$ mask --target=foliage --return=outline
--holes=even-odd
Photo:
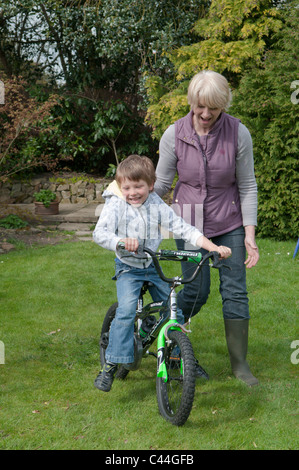
[[[117,166],[113,164],[109,164],[109,167],[108,168],[105,176],[108,178],[114,178],[116,173],[117,167]]]
[[[142,127],[142,121],[138,116],[134,115],[128,106],[124,102],[116,101],[111,101],[108,103],[101,102],[97,103],[97,112],[93,123],[94,133],[94,142],[100,141],[97,151],[98,155],[102,156],[112,150],[117,166],[121,158],[133,153],[142,154],[149,152],[149,135]],[[96,160],[93,162],[96,164]]]
[[[275,37],[275,44],[271,50],[267,51],[262,68],[253,68],[243,75],[238,89],[235,93],[231,112],[239,117],[249,129],[253,137],[256,173],[259,191],[259,204],[258,233],[265,237],[274,237],[281,240],[298,236],[298,145],[299,123],[299,101],[296,97],[299,89],[298,68],[299,33],[297,28],[299,17],[299,10],[287,4],[281,10],[284,20],[284,27]]]
[[[40,103],[34,98],[29,96],[26,90],[27,83],[20,77],[3,80],[5,93],[4,105],[0,105],[0,130],[1,134],[0,153],[0,180],[5,180],[10,176],[33,167],[42,166],[52,169],[56,162],[51,161],[45,151],[41,149],[40,155],[36,156],[35,152],[20,152],[21,147],[25,145],[26,140],[34,139],[42,132],[46,134],[50,130],[52,122],[51,113],[53,106],[57,103],[57,99],[55,95],[50,96],[47,101]]]
[[[199,13],[207,2],[200,0],[182,0],[173,2],[172,0],[100,0],[67,0],[63,2],[55,0],[14,0],[0,0],[0,65],[6,68],[7,75],[27,72],[30,77],[35,73],[39,75],[39,79],[53,79],[58,83],[65,83],[68,89],[86,90],[87,88],[112,90],[130,95],[130,104],[134,99],[136,104],[136,94],[138,90],[141,69],[162,70],[167,74],[172,65],[163,52],[171,47],[176,47],[183,44],[189,44],[191,39],[190,30]]]
[[[49,180],[52,183],[56,183],[63,184],[67,183],[68,184],[74,184],[78,182],[85,182],[85,181],[89,184],[95,184],[100,182],[100,179],[88,176],[85,176],[81,174],[77,176],[65,177],[50,177]]]
[[[38,159],[44,151],[54,160],[72,169],[103,172],[117,155],[137,152],[152,153],[152,138],[143,123],[143,112],[139,111],[147,106],[142,74],[145,70],[156,71],[165,80],[173,75],[173,67],[165,52],[171,48],[189,44],[193,38],[190,29],[207,2],[200,0],[161,1],[113,0],[68,0],[61,2],[54,0],[18,0],[14,1],[0,0],[0,76],[3,69],[8,77],[23,74],[31,84],[30,88],[38,99],[45,89],[50,89],[54,86],[59,88],[60,104],[52,113],[57,118],[51,132],[29,137],[22,151],[25,155],[34,154]],[[96,116],[98,105],[105,101],[105,125],[109,119],[109,104],[111,100],[111,113],[115,112],[115,101],[129,108],[129,117],[126,111],[126,124],[117,140],[118,148],[113,150],[114,145],[106,132],[103,137],[94,139],[89,130],[96,127],[95,134],[99,136]],[[131,127],[135,126],[138,117],[138,143],[128,131],[128,119],[132,119]]]
[[[168,84],[169,90],[168,92],[166,86],[162,87],[162,79],[156,76],[154,77],[149,77],[146,81],[146,86],[148,94],[149,105],[145,119],[146,123],[151,126],[153,138],[160,139],[167,127],[185,115],[189,112],[189,106],[187,100],[187,92],[188,84],[187,82],[183,82],[173,89],[173,84]]]
[[[42,189],[38,192],[34,193],[34,197],[36,202],[42,202],[45,207],[49,207],[52,201],[53,203],[56,199],[57,198],[55,193],[48,189]]]
[[[6,161],[5,170],[5,175],[9,177],[9,164],[12,172],[21,171],[37,166],[43,166],[84,171],[102,171],[107,167],[112,155],[115,161],[131,153],[150,154],[152,141],[149,131],[143,124],[142,118],[125,103],[121,101],[107,101],[92,99],[81,94],[56,95],[55,99],[51,97],[47,99],[47,93],[41,93],[37,90],[31,90],[31,97],[27,91],[29,85],[22,81],[17,86],[17,79],[14,79],[14,84],[20,97],[12,102],[12,96],[8,85],[12,80],[5,81],[6,95],[5,106],[0,107],[3,112],[0,117],[12,131],[2,142],[1,148],[5,154],[10,150],[10,155],[3,159],[3,166]],[[27,99],[25,111],[18,103],[22,101],[23,94]],[[40,122],[33,124],[34,118],[40,114]],[[22,129],[19,123],[22,118],[25,122]],[[12,154],[13,143],[15,147],[15,155]],[[13,116],[19,119],[13,124]],[[29,127],[29,118],[31,123]]]
[[[278,8],[271,8],[272,0],[213,0],[210,7],[208,17],[199,20],[195,23],[194,30],[203,40],[190,46],[181,47],[172,55],[172,59],[178,72],[178,80],[192,76],[197,72],[204,69],[212,69],[224,74],[229,78],[233,78],[233,74],[240,74],[249,64],[260,65],[269,37],[280,29],[282,25]]]
[[[186,92],[190,79],[201,70],[210,69],[224,74],[233,86],[237,85],[241,73],[251,64],[257,65],[261,64],[266,46],[272,34],[280,29],[282,25],[277,8],[271,8],[272,1],[268,0],[239,0],[235,1],[229,0],[212,0],[209,10],[208,16],[201,18],[196,22],[193,30],[198,36],[199,42],[177,48],[168,55],[177,72],[175,81],[163,87],[160,77],[151,77],[147,80],[146,85],[150,104],[147,111],[146,122],[153,127],[153,134],[156,138],[160,138],[167,126],[186,114],[187,106]]]
[[[173,74],[173,67],[166,53],[171,49],[191,42],[193,37],[191,30],[194,22],[205,8],[207,2],[200,0],[183,0],[179,1],[165,0],[160,1],[152,0],[148,1],[142,0],[110,0],[100,2],[101,25],[102,31],[100,40],[97,45],[97,51],[101,58],[109,61],[109,67],[113,75],[113,82],[117,84],[115,89],[128,91],[131,89],[142,93],[143,82],[141,74],[146,71],[157,72],[166,82]]]
[[[34,146],[35,155],[39,155],[42,149],[46,149],[52,160],[56,159],[58,168],[92,172],[103,173],[111,161],[116,163],[125,156],[131,153],[150,153],[152,142],[149,131],[143,124],[142,118],[137,113],[132,111],[131,107],[122,101],[106,101],[82,95],[70,95],[59,97],[59,105],[52,110],[55,123],[47,134],[42,134],[27,142],[23,152],[30,146],[30,150]]]
[[[0,227],[2,227],[8,229],[18,229],[25,228],[27,225],[28,227],[28,222],[23,220],[18,216],[14,214],[11,214],[5,217],[0,220]]]
[[[51,160],[56,162],[57,168],[64,169],[86,170],[89,166],[89,159],[94,150],[92,137],[90,129],[94,113],[90,107],[78,97],[70,95],[63,95],[60,92],[57,105],[52,110],[52,116],[53,120],[51,128],[47,133],[41,133],[37,136],[28,140],[22,150],[24,152],[32,151],[36,156],[40,156],[42,152],[46,150],[48,155]]]

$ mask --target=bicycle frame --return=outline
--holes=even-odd
[[[173,283],[175,284],[172,288],[170,296],[170,302],[171,308],[169,321],[163,326],[159,333],[157,343],[157,377],[161,377],[165,383],[168,379],[167,370],[165,360],[165,346],[168,339],[168,330],[180,330],[186,333],[188,332],[183,325],[179,324],[177,320],[177,305],[175,287],[179,286],[181,282],[177,280]]]
[[[168,334],[169,329],[174,330],[180,330],[187,334],[189,332],[185,327],[177,322],[177,305],[175,288],[182,283],[179,279],[174,279],[170,295],[170,317],[169,314],[160,316],[160,320],[155,324],[144,339],[136,338],[137,343],[139,340],[143,346],[136,344],[136,355],[134,363],[130,365],[128,364],[124,366],[129,370],[133,370],[138,368],[144,354],[155,340],[158,335],[157,344],[157,377],[162,377],[165,383],[168,379],[168,378],[164,354],[166,342],[168,339]],[[137,312],[137,320],[141,320],[154,313],[168,310],[168,308],[163,301],[159,302],[152,302],[144,307],[142,298],[144,293],[141,293],[141,298],[139,298]],[[165,322],[169,316],[169,320],[165,323]]]

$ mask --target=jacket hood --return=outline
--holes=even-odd
[[[123,196],[119,186],[116,180],[113,180],[115,181],[111,182],[103,193],[102,195],[104,199],[114,196],[116,196],[123,200],[125,200],[125,198]]]

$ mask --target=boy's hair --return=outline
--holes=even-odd
[[[146,156],[131,155],[121,162],[117,168],[116,173],[116,180],[118,184],[121,184],[122,180],[126,178],[132,181],[144,180],[149,186],[155,183],[156,178],[155,169],[153,162]]]

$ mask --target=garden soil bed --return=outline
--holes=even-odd
[[[53,245],[75,241],[79,241],[79,239],[76,235],[63,232],[50,227],[37,227],[31,226],[24,229],[5,229],[0,227],[0,255],[10,251],[21,245],[31,247],[38,246]]]

